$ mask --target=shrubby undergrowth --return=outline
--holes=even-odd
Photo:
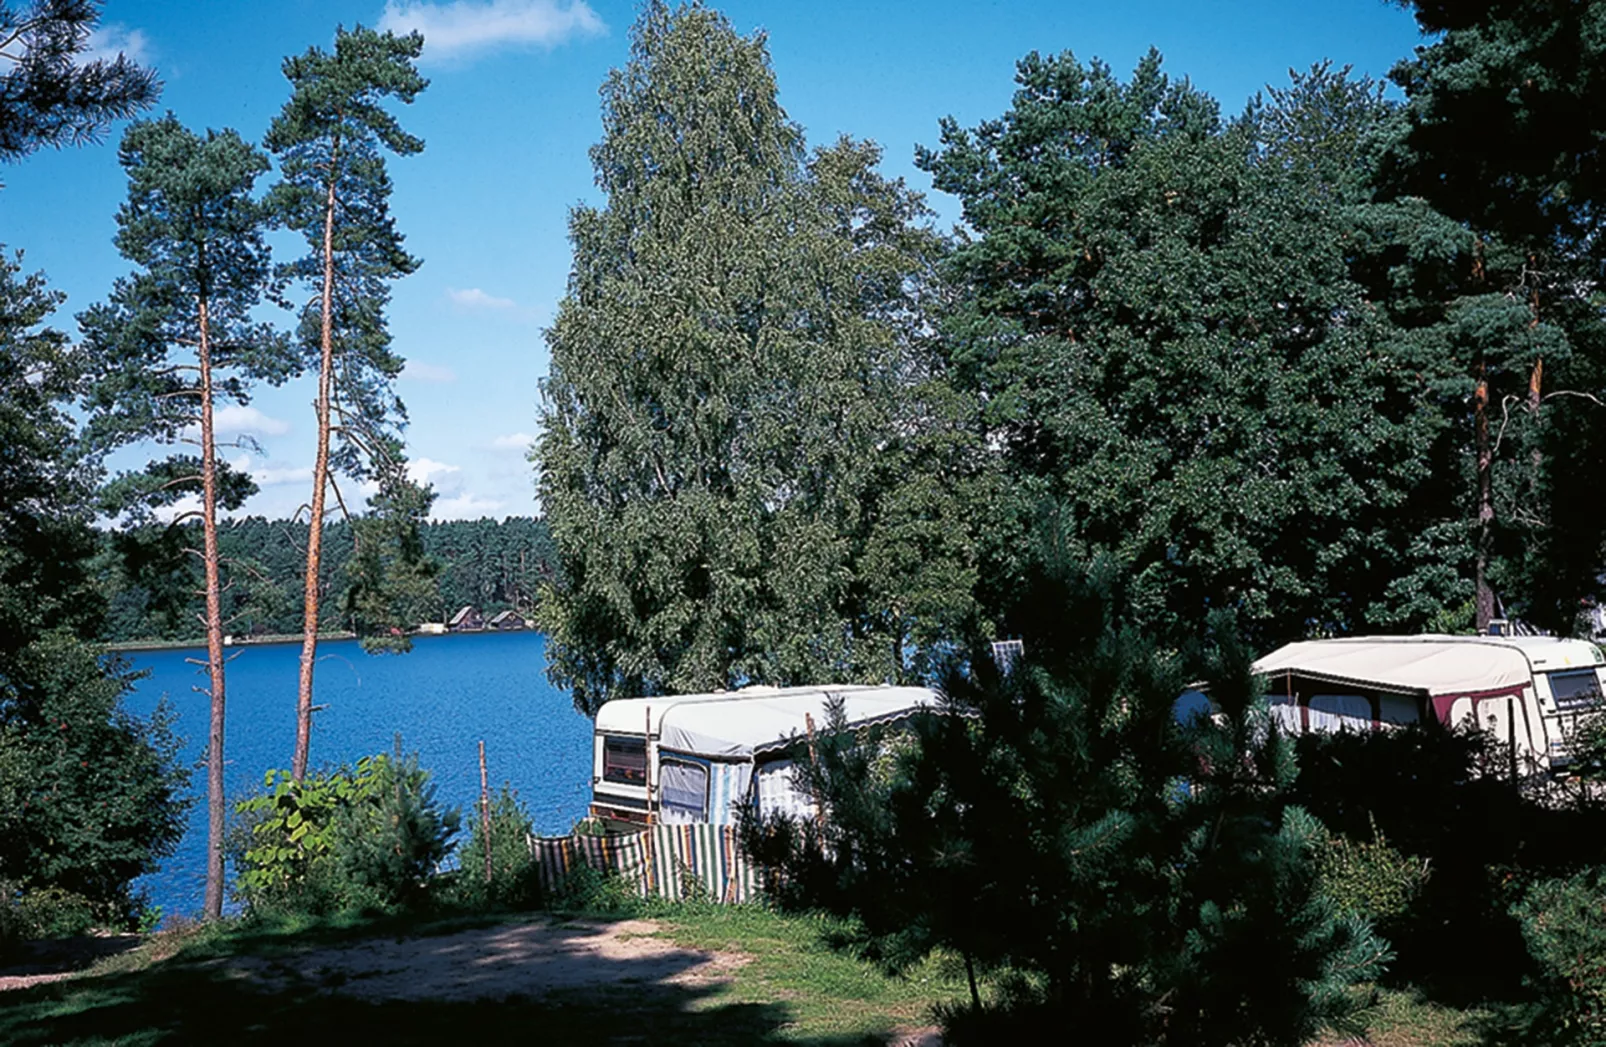
[[[1327,1026],[1350,1027],[1360,1001],[1350,987],[1379,975],[1389,953],[1362,916],[1346,912],[1317,885],[1326,831],[1289,798],[1295,767],[1291,741],[1274,727],[1228,622],[1221,620],[1214,652],[1202,659],[1166,649],[1126,624],[1117,583],[1096,573],[1090,581],[1049,582],[1030,600],[1039,631],[1025,640],[1029,658],[1004,676],[980,656],[945,682],[949,712],[912,721],[913,744],[888,750],[882,732],[826,732],[804,774],[828,810],[823,821],[775,818],[744,825],[746,844],[766,871],[766,888],[785,905],[822,908],[856,919],[864,932],[858,948],[892,968],[904,969],[940,948],[960,955],[973,979],[990,973],[1002,990],[944,1015],[955,1043],[984,1043],[1074,1028],[1098,1044],[1305,1044]],[[1217,715],[1178,724],[1173,704],[1199,668],[1208,668]]]
[[[324,915],[346,912],[396,912],[422,907],[429,899],[432,876],[449,853],[461,819],[458,810],[440,808],[428,772],[418,767],[416,755],[404,757],[398,754],[366,756],[353,766],[320,772],[297,782],[285,771],[268,772],[264,792],[236,805],[247,831],[238,859],[237,891],[256,912],[280,911]]]

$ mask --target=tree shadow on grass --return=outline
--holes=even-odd
[[[354,1035],[375,1043],[470,1043],[477,1047],[507,1044],[759,1044],[781,1042],[831,1045],[878,1043],[877,1039],[854,1036],[799,1040],[791,1027],[795,1008],[784,1002],[738,1002],[726,998],[724,977],[712,955],[656,944],[640,956],[598,951],[599,935],[617,937],[618,925],[535,922],[423,937],[371,938],[334,947],[315,943],[299,951],[287,940],[270,956],[203,949],[130,973],[107,973],[8,993],[0,999],[0,1042],[26,1047],[50,1044],[272,1044],[345,1041]],[[545,927],[544,937],[521,933]]]

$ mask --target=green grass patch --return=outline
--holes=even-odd
[[[263,1044],[330,1040],[356,1034],[380,1043],[441,1043],[470,1039],[479,1047],[504,1043],[621,1044],[878,1044],[897,1028],[927,1024],[932,1002],[958,998],[963,984],[949,965],[936,961],[900,980],[829,946],[824,938],[840,927],[820,918],[787,916],[751,907],[650,905],[598,921],[580,912],[555,919],[593,934],[623,918],[649,917],[657,924],[644,932],[687,949],[731,955],[715,981],[684,985],[656,976],[568,986],[539,995],[487,1000],[362,1000],[348,990],[346,975],[320,968],[313,954],[401,941],[428,952],[432,943],[474,928],[493,934],[546,918],[533,915],[436,920],[255,922],[183,929],[155,936],[138,950],[103,962],[77,978],[0,994],[0,1043],[31,1047],[47,1045]]]

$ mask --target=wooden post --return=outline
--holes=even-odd
[[[653,892],[655,884],[654,823],[652,803],[653,787],[653,754],[651,732],[651,709],[647,706],[644,710],[644,778],[647,804],[646,813],[646,825],[644,841],[644,852],[646,867],[646,894],[650,896]]]
[[[493,878],[493,868],[491,842],[491,822],[489,806],[488,780],[484,740],[478,742],[479,767],[481,783],[481,819],[485,882],[490,885]]]
[[[818,762],[816,741],[817,737],[815,724],[811,713],[805,713],[805,722],[807,730],[809,755],[811,764],[817,775],[818,769]],[[822,829],[826,822],[825,805],[817,781],[813,781],[813,790],[816,807],[816,821]],[[811,781],[815,777],[811,774]]]

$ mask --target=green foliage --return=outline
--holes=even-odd
[[[825,907],[861,920],[866,952],[901,970],[941,946],[979,970],[1015,974],[998,1004],[947,1014],[954,1042],[993,1042],[1000,1036],[1074,1028],[1102,1043],[1304,1044],[1326,1023],[1343,1023],[1355,1007],[1349,986],[1378,974],[1388,954],[1362,921],[1341,916],[1315,885],[1322,828],[1285,799],[1294,770],[1290,742],[1273,728],[1248,672],[1249,655],[1224,632],[1209,671],[1219,716],[1178,724],[1172,706],[1201,663],[1155,645],[1132,625],[1117,581],[1104,567],[1087,582],[1042,570],[1034,603],[1039,629],[1025,637],[1028,660],[1000,679],[981,656],[947,679],[948,713],[915,719],[912,744],[886,746],[880,736],[827,731],[806,776],[828,807],[823,824],[779,819],[744,825],[745,844],[767,870],[767,888],[785,903]]]
[[[161,120],[136,122],[124,133],[118,157],[128,177],[128,199],[118,211],[117,249],[139,269],[117,280],[109,298],[78,317],[97,371],[84,403],[91,413],[85,437],[102,452],[139,439],[174,445],[200,420],[204,390],[197,362],[204,324],[212,400],[244,405],[253,381],[279,383],[295,375],[298,366],[284,338],[251,316],[271,290],[266,211],[252,196],[256,179],[268,169],[267,157],[231,130],[195,135],[170,114]],[[200,493],[200,461],[190,454],[152,464],[143,478],[124,478],[105,508],[143,512]],[[255,488],[242,476],[221,485],[219,504],[236,509]]]
[[[250,833],[240,856],[237,891],[257,911],[320,915],[371,910],[385,912],[419,908],[428,898],[428,878],[449,852],[459,821],[458,811],[438,808],[428,773],[418,768],[416,756],[366,756],[354,766],[309,775],[298,783],[285,771],[268,772],[262,792],[235,805]]]
[[[161,87],[153,69],[141,67],[125,54],[86,60],[102,8],[96,0],[25,0],[0,3],[0,37],[10,42],[7,69],[0,77],[0,162],[14,162],[46,146],[58,147],[96,142],[112,122],[134,116],[154,103]]]
[[[1432,724],[1375,733],[1344,732],[1300,737],[1297,743],[1300,772],[1291,798],[1315,814],[1351,853],[1364,853],[1379,840],[1408,861],[1431,870],[1402,912],[1383,916],[1382,926],[1397,954],[1390,977],[1418,986],[1444,1000],[1464,1003],[1517,996],[1530,963],[1519,923],[1510,911],[1512,887],[1534,879],[1569,875],[1580,867],[1606,864],[1606,808],[1561,797],[1531,797],[1517,791],[1505,777],[1504,745],[1471,728],[1452,732]],[[1384,870],[1396,864],[1378,852]]]
[[[41,275],[21,276],[20,263],[0,256],[0,447],[0,633],[0,878],[28,896],[47,898],[53,890],[81,897],[119,923],[138,910],[128,885],[172,851],[183,828],[187,780],[165,708],[146,721],[130,716],[121,705],[133,678],[124,662],[102,659],[88,640],[100,630],[103,605],[87,569],[96,544],[90,523],[97,470],[77,445],[75,426],[62,405],[84,388],[83,359],[62,334],[41,325],[62,297],[48,290]]]
[[[1596,1047],[1606,1043],[1606,873],[1597,868],[1567,878],[1543,880],[1532,885],[1513,908],[1538,971],[1533,981],[1539,999],[1521,1015],[1520,1030],[1523,1043]]]
[[[430,522],[399,515],[370,514],[352,522],[330,521],[320,570],[329,605],[340,612],[325,619],[330,627],[358,627],[366,635],[383,634],[390,625],[414,626],[425,621],[444,621],[461,606],[471,603],[488,615],[509,608],[531,613],[540,581],[554,577],[556,558],[545,521],[528,517]],[[100,535],[98,571],[109,608],[101,638],[109,641],[180,640],[197,637],[199,566],[185,548],[193,539],[188,527],[149,526]],[[220,522],[220,554],[234,566],[232,586],[222,596],[224,613],[236,635],[289,634],[300,630],[307,527],[305,520],[270,520],[252,516]],[[363,586],[372,607],[353,606],[353,587],[374,571],[385,584],[379,591]],[[365,545],[360,532],[378,531],[379,541]],[[418,547],[410,536],[416,522]]]
[[[179,745],[170,730],[172,714],[162,707],[147,721],[129,715],[120,705],[134,678],[118,661],[103,665],[96,648],[55,630],[6,657],[0,665],[0,801],[0,877],[26,891],[57,888],[124,915],[138,910],[128,886],[135,877],[154,870],[159,859],[172,853],[184,829],[188,773],[178,761]]]
[[[957,247],[947,269],[958,299],[942,322],[954,382],[983,401],[987,443],[1000,448],[1015,511],[1029,519],[1044,496],[1054,500],[1075,557],[1109,556],[1131,574],[1136,611],[1151,629],[1196,636],[1212,608],[1235,607],[1250,634],[1266,640],[1421,621],[1457,592],[1466,535],[1433,530],[1459,515],[1433,484],[1448,450],[1437,385],[1450,370],[1438,347],[1405,340],[1353,269],[1367,176],[1392,116],[1376,85],[1319,65],[1228,123],[1210,97],[1166,75],[1152,51],[1123,82],[1103,63],[1033,53],[1017,64],[1017,91],[1008,112],[968,130],[944,120],[941,147],[917,155],[939,189],[958,195],[973,235]],[[1020,571],[1022,542],[999,567],[1000,576]]]
[[[367,478],[387,463],[406,412],[391,386],[404,363],[392,350],[386,315],[390,282],[416,271],[421,261],[407,254],[388,205],[392,189],[382,150],[406,157],[422,151],[423,141],[405,132],[383,104],[390,99],[409,105],[427,85],[414,66],[423,46],[417,33],[401,37],[360,26],[337,30],[333,52],[314,47],[282,63],[293,93],[267,131],[264,144],[279,160],[281,180],[271,188],[267,203],[279,223],[304,237],[309,253],[279,267],[280,278],[308,288],[294,339],[306,365],[328,382],[335,418],[333,461],[337,471]],[[333,214],[330,266],[340,277],[325,287],[325,220]],[[322,366],[324,322],[330,325],[333,359],[328,369]]]
[[[529,843],[534,830],[532,819],[515,792],[505,785],[492,800],[490,807],[490,840],[486,839],[483,821],[477,809],[470,818],[471,836],[458,851],[459,873],[457,893],[462,903],[477,910],[496,908],[517,910],[535,908],[542,902],[539,870],[533,859]],[[485,858],[488,847],[491,859],[491,878],[488,884],[485,878]]]
[[[1606,16],[1596,4],[1494,1],[1474,4],[1409,3],[1431,41],[1395,67],[1391,76],[1406,94],[1401,133],[1386,155],[1380,178],[1387,194],[1419,199],[1453,222],[1465,242],[1450,279],[1439,286],[1440,301],[1464,316],[1484,314],[1476,327],[1457,320],[1449,334],[1469,379],[1486,376],[1490,384],[1490,425],[1496,430],[1491,578],[1504,591],[1509,611],[1564,634],[1576,629],[1580,601],[1603,596],[1601,553],[1606,527],[1586,477],[1606,446],[1606,414],[1597,406],[1606,387],[1606,330],[1600,310],[1602,261],[1606,261],[1606,169],[1600,144],[1606,123],[1595,101],[1606,81]],[[1393,249],[1419,238],[1403,229]]]
[[[379,489],[368,501],[369,513],[352,521],[354,551],[344,567],[348,583],[340,607],[360,637],[363,648],[370,653],[403,653],[411,649],[410,631],[430,616],[438,600],[436,579],[441,565],[425,554],[422,530],[435,497],[432,489],[408,480],[399,446],[384,456]]]
[[[1430,862],[1403,854],[1389,844],[1373,824],[1373,837],[1369,840],[1354,840],[1342,835],[1330,835],[1319,851],[1318,866],[1319,888],[1343,914],[1358,916],[1377,924],[1403,917],[1417,898],[1430,875]]]
[[[724,17],[698,2],[675,7],[653,0],[631,30],[631,58],[602,87],[604,136],[590,153],[606,206],[575,208],[569,225],[574,254],[569,290],[548,333],[552,373],[543,388],[543,429],[534,456],[563,576],[544,589],[539,621],[549,636],[550,673],[588,713],[612,696],[702,690],[748,682],[784,683],[896,677],[906,670],[906,653],[950,637],[975,613],[967,525],[944,484],[964,477],[959,455],[929,429],[941,406],[912,395],[935,364],[920,313],[939,246],[918,196],[876,173],[877,148],[847,139],[807,155],[801,131],[780,108],[765,40],[738,36]]]
[[[45,887],[29,890],[18,890],[13,885],[0,881],[0,958],[4,956],[16,946],[27,941],[80,936],[96,928],[114,924],[104,906],[99,906],[80,895],[55,887]]]

